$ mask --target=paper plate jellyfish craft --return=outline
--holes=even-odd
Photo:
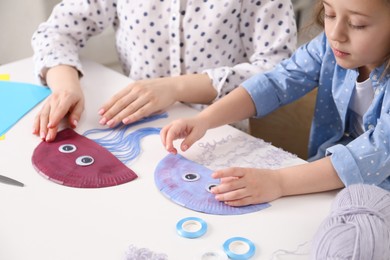
[[[117,185],[125,183],[137,178],[136,174],[102,146],[70,129],[66,129],[59,132],[55,141],[50,143],[46,142],[41,142],[35,150],[32,157],[33,164],[37,171],[47,178],[62,185],[81,188],[97,188]]]
[[[140,141],[143,137],[160,132],[160,128],[146,127],[127,133],[128,129],[136,125],[162,118],[167,117],[166,113],[146,118],[130,125],[120,125],[112,129],[93,129],[86,131],[82,136],[71,129],[65,129],[59,132],[54,142],[41,142],[36,148],[33,153],[32,160],[33,165],[37,171],[50,180],[66,186],[81,188],[97,188],[113,186],[129,182],[137,178],[137,174],[125,165],[136,158],[141,153]],[[87,138],[89,135],[107,133],[103,137],[97,138]]]
[[[209,169],[195,162],[189,160],[180,155],[174,155],[170,154],[163,158],[155,169],[155,183],[159,190],[167,197],[174,202],[180,205],[196,211],[210,214],[223,215],[235,215],[248,213],[258,211],[266,208],[271,205],[267,203],[238,207],[229,206],[222,202],[216,200],[214,194],[210,193],[210,188],[220,183],[211,177],[212,170]]]

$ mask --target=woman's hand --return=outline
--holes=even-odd
[[[142,80],[132,83],[117,93],[106,103],[102,107],[99,111],[101,118],[99,122],[101,124],[106,124],[110,127],[113,127],[121,122],[128,124],[139,120],[143,118],[162,111],[176,101],[175,94],[176,90],[171,78],[158,78],[160,79]]]
[[[64,117],[68,115],[68,122],[71,127],[75,128],[79,120],[84,109],[84,96],[80,84],[78,76],[78,71],[72,67],[61,65],[52,68],[47,72],[46,77],[48,84],[52,91],[52,93],[45,101],[39,113],[36,115],[33,126],[33,134],[39,135],[42,140],[49,142],[54,140],[58,131],[59,124]]]
[[[101,118],[99,123],[110,127],[114,127],[121,122],[125,124],[130,124],[150,115],[162,112],[168,107],[178,101],[183,102],[208,104],[215,98],[216,92],[211,83],[209,77],[205,74],[192,74],[174,77],[170,77],[136,81],[120,91],[111,98],[108,102],[103,105],[99,111]]]

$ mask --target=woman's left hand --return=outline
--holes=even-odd
[[[108,102],[103,105],[99,112],[101,116],[99,123],[110,127],[114,127],[121,122],[125,124],[129,124],[156,113],[161,112],[169,106],[176,102],[176,94],[175,83],[173,78],[157,78],[159,79],[142,80],[133,82],[113,96]]]

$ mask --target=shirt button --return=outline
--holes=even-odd
[[[371,130],[375,128],[374,125],[370,124],[369,126],[368,124],[368,129]]]
[[[378,95],[380,92],[380,88],[377,88],[375,91],[375,95]]]
[[[377,75],[375,73],[372,78],[374,79],[372,80],[377,80]]]

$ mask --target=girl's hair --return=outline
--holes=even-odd
[[[315,5],[315,6],[313,14],[314,19],[313,24],[314,24],[322,28],[324,28],[324,7],[323,2],[322,0],[318,0]]]
[[[315,25],[318,26],[323,29],[324,27],[324,9],[323,2],[322,0],[318,0],[315,5],[314,11],[313,14],[313,20],[311,24],[311,25]],[[386,63],[384,71],[382,75],[382,77],[389,73],[390,73],[390,55],[386,57],[385,62]],[[390,6],[390,0],[383,0],[385,3],[386,4]]]

